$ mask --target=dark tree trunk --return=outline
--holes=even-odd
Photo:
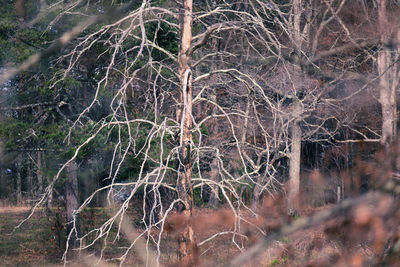
[[[33,180],[32,177],[32,173],[31,164],[29,160],[26,164],[27,172],[27,176],[26,191],[29,195],[29,196],[33,195],[32,188],[32,183],[33,185],[32,180]]]
[[[19,154],[17,158],[17,169],[16,184],[16,188],[17,204],[20,205],[22,201],[22,190],[21,186],[22,182],[22,174],[21,176],[22,168],[22,156]]]
[[[41,161],[42,156],[41,151],[38,151],[37,154],[37,179],[38,189],[38,193],[41,194],[43,189],[43,184],[42,167],[42,159]]]
[[[0,166],[0,199],[4,197],[5,195],[6,197],[6,183],[4,175],[4,170],[3,166]]]
[[[68,175],[67,180],[65,184],[66,204],[67,216],[67,234],[71,236],[68,243],[71,248],[75,248],[79,246],[77,239],[80,233],[79,219],[78,215],[73,213],[79,208],[78,183],[78,179],[77,174],[78,170],[78,166],[76,162],[72,161],[67,168]]]

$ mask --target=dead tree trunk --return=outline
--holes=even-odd
[[[298,212],[299,206],[300,177],[301,150],[301,138],[302,132],[299,123],[299,118],[295,118],[291,127],[291,149],[289,158],[290,162],[289,173],[289,182],[288,205],[288,209],[289,215],[294,215]],[[298,116],[301,111],[301,102],[300,104],[297,99],[295,104],[294,102],[294,116]]]
[[[78,165],[74,159],[67,167],[67,180],[65,184],[66,206],[67,216],[67,233],[69,237],[68,244],[71,248],[75,248],[79,245],[76,238],[80,235],[79,219],[78,215],[73,212],[79,208],[78,181],[77,173],[78,171]]]
[[[178,163],[178,169],[177,190],[179,199],[182,201],[181,211],[187,219],[187,224],[183,232],[179,238],[179,255],[181,260],[188,263],[189,265],[193,263],[195,250],[195,242],[193,229],[189,219],[192,215],[193,201],[193,193],[191,184],[192,170],[191,152],[192,140],[192,76],[190,62],[190,54],[189,50],[192,40],[192,0],[183,0],[183,11],[180,20],[181,32],[180,49],[178,58],[179,64],[180,90],[180,105],[176,111],[177,120],[180,124],[179,148]]]
[[[289,215],[296,215],[298,211],[299,207],[300,180],[301,146],[302,131],[300,126],[300,122],[303,111],[300,97],[297,93],[300,88],[295,88],[296,92],[294,93],[293,108],[292,116],[293,120],[291,128],[291,149],[289,157],[290,162],[289,171],[289,182],[288,205],[288,211]],[[301,53],[304,42],[304,37],[309,35],[309,27],[308,23],[304,24],[302,29],[301,26],[301,17],[304,12],[304,8],[301,0],[293,0],[293,12],[291,20],[293,24],[292,35],[295,50],[298,57],[301,57]]]
[[[380,100],[382,113],[382,131],[381,142],[387,150],[391,143],[395,141],[397,128],[396,90],[399,84],[399,73],[397,61],[399,56],[399,51],[383,48],[378,54],[377,64],[379,79]],[[386,11],[387,7],[387,0],[380,0],[378,3],[378,18],[381,43],[385,44],[392,40],[389,39],[393,32],[391,32],[391,26],[388,21],[388,16]],[[396,33],[394,35],[398,38],[399,33],[397,29],[395,29]],[[395,40],[396,47],[399,41]]]
[[[211,192],[210,193],[209,197],[208,206],[212,208],[216,208],[218,207],[219,199],[219,186],[215,184],[211,184],[210,187]],[[210,165],[210,172],[208,173],[210,180],[214,181],[216,184],[219,180],[219,170],[218,159],[217,155],[215,155]],[[218,132],[217,121],[213,121],[209,126],[210,133],[217,136]],[[215,103],[217,103],[217,93],[214,89],[213,92],[210,97],[211,100]],[[216,114],[218,111],[217,107],[213,106],[211,110],[211,114]],[[213,55],[214,59],[211,63],[213,65],[210,69],[215,69],[215,63],[216,57],[214,56]],[[212,141],[208,144],[211,146],[216,146],[216,145],[215,141]],[[212,45],[216,46],[216,44]]]

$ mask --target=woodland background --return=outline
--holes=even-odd
[[[13,234],[0,244],[0,257],[7,264],[70,264],[165,265],[177,263],[183,266],[299,265],[386,266],[399,264],[400,238],[399,220],[400,162],[397,144],[400,42],[400,2],[396,0],[307,0],[167,1],[1,0],[0,11],[0,202],[0,234]]]

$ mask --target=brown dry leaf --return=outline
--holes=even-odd
[[[364,256],[359,253],[358,253],[354,255],[350,258],[349,263],[349,265],[353,267],[362,267],[364,263]]]
[[[371,220],[372,216],[371,209],[366,205],[360,205],[360,206],[356,208],[354,215],[355,218],[354,219],[355,224],[362,226],[364,226],[368,224]]]
[[[387,232],[384,224],[382,219],[378,217],[375,217],[372,221],[372,226],[374,233],[374,240],[373,245],[374,251],[378,252],[382,252],[386,241],[386,236]]]

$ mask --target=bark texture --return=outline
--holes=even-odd
[[[178,175],[177,186],[178,196],[181,200],[183,204],[180,209],[184,216],[188,217],[192,217],[193,199],[193,193],[191,184],[192,168],[191,156],[192,136],[191,132],[192,126],[192,76],[190,62],[191,55],[189,51],[192,41],[192,0],[183,0],[183,10],[180,21],[181,27],[181,39],[179,55],[178,59],[179,63],[180,91],[180,105],[177,111],[177,120],[180,124],[179,148],[178,165]],[[193,229],[188,218],[187,224],[183,232],[179,238],[179,254],[181,261],[190,264],[194,263],[196,247]]]
[[[300,179],[301,147],[301,143],[302,131],[300,126],[300,122],[302,114],[302,105],[298,95],[294,97],[292,117],[294,118],[291,128],[291,149],[289,157],[290,162],[289,171],[289,181],[288,204],[288,213],[292,216],[297,214],[299,207]],[[307,22],[301,30],[301,18],[303,11],[301,0],[293,0],[293,31],[292,36],[295,46],[296,51],[299,57],[301,56],[302,44],[304,43],[303,36],[308,36],[309,32]],[[300,88],[296,88],[296,92],[300,90]]]
[[[396,95],[396,90],[399,84],[399,73],[397,61],[399,56],[399,52],[397,47],[399,34],[399,30],[395,29],[392,33],[392,25],[389,24],[387,10],[387,0],[380,0],[378,4],[378,15],[380,38],[381,42],[384,44],[394,41],[396,49],[392,50],[385,47],[378,52],[377,64],[379,79],[380,100],[382,113],[382,128],[381,143],[388,149],[391,143],[395,140],[397,133],[397,118]],[[397,40],[390,40],[390,38],[394,38]]]
[[[299,206],[300,177],[301,150],[301,138],[302,132],[299,123],[299,118],[296,118],[293,122],[291,129],[291,150],[290,154],[289,183],[288,206],[289,215],[294,215],[298,212]],[[296,113],[300,113],[301,109],[301,104],[297,101],[294,105],[295,117]]]

